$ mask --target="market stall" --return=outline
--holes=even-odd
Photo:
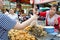
[[[9,31],[9,38],[10,38],[10,40],[60,40],[60,38],[58,36],[55,35],[59,34],[58,31],[55,30],[54,26],[46,26],[46,21],[45,18],[42,17],[42,18],[38,19],[38,20],[36,20],[36,24],[34,26],[31,26],[30,25],[24,29],[22,30],[16,30],[16,29],[13,29],[11,31]],[[28,2],[26,2],[27,0],[24,0],[24,1],[22,0],[22,1],[20,1],[21,3],[27,3],[30,4],[30,2],[31,2],[31,4],[34,4],[35,5],[35,4],[42,4],[43,3],[43,4],[47,2],[50,2],[55,0],[35,0],[35,1],[32,1],[32,2],[30,0],[28,0]],[[22,9],[31,8],[31,5],[28,6],[28,5],[27,6],[25,4],[21,4],[22,5]],[[57,4],[54,1],[53,4]],[[39,21],[40,19],[41,21]],[[49,3],[50,4],[50,3]],[[52,4],[52,3],[51,3]],[[45,12],[44,12],[45,13]],[[43,18],[43,19],[42,18]],[[42,20],[41,19],[42,19]]]

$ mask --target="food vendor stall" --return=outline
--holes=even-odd
[[[18,37],[18,40],[60,40],[60,38],[55,35],[59,34],[53,31],[55,31],[53,26],[44,26],[46,25],[42,26],[44,25],[40,26],[42,25],[35,26],[36,24],[33,26],[29,26],[23,30],[17,30],[13,29],[9,32],[9,36],[11,39],[12,40],[17,40]],[[36,0],[33,2],[32,0],[31,4],[35,3],[33,4],[39,4],[49,2],[54,0],[46,0],[48,1],[44,0],[45,1],[40,0]],[[51,35],[47,33],[49,33],[53,34]],[[38,22],[37,24],[39,24]],[[27,0],[25,0],[25,1],[26,1]],[[45,22],[44,21],[44,23],[45,23]],[[21,34],[23,35],[20,35]],[[31,34],[31,35],[30,36],[30,34]],[[21,37],[20,38],[20,36],[21,36]],[[35,39],[36,38],[38,39]]]

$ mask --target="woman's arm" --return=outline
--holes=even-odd
[[[28,26],[29,26],[31,22],[33,22],[36,18],[37,20],[37,17],[39,16],[35,15],[33,16],[29,19],[21,24],[18,22],[16,24],[14,28],[15,29],[23,29]]]
[[[39,16],[47,17],[46,16],[46,12],[40,12]]]
[[[49,11],[44,11],[46,12],[40,12],[39,15],[45,17],[49,14]]]

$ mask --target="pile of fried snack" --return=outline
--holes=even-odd
[[[13,29],[9,31],[8,35],[10,39],[11,40],[36,40],[35,36],[32,35],[27,32],[28,31],[20,30]]]
[[[32,27],[29,26],[24,29],[29,32],[31,34],[37,37],[46,36],[47,34],[48,33],[43,30],[43,26],[38,26],[40,27],[36,26],[32,26]]]
[[[47,33],[44,31],[43,30],[42,25],[41,27],[37,27],[33,26],[31,27],[29,26],[27,27],[23,30],[21,30],[11,29],[8,34],[8,35],[10,39],[11,40],[37,40],[36,37],[36,36],[41,37],[42,36],[46,36]]]

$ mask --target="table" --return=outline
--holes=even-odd
[[[46,37],[39,37],[39,38],[37,38],[38,40],[52,40],[52,37],[54,40],[60,40],[60,38],[56,36],[55,37],[53,35],[47,35]],[[54,38],[53,37],[54,37]]]

